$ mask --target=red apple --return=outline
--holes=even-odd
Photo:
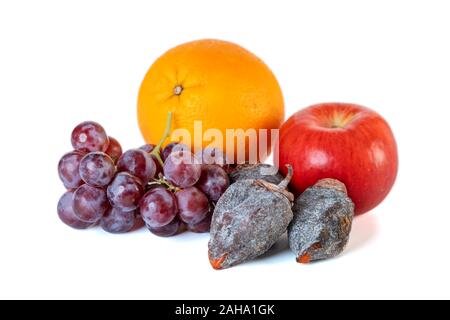
[[[279,160],[280,169],[286,173],[285,164],[292,164],[294,171],[294,175],[291,181],[291,186],[294,193],[299,194],[322,178],[333,178],[342,181],[347,187],[350,198],[355,202],[356,214],[363,214],[376,207],[387,195],[395,182],[398,166],[398,159],[396,142],[389,125],[379,114],[367,108],[358,105],[345,103],[322,103],[299,111],[289,118],[280,129]]]

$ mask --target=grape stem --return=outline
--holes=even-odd
[[[149,185],[161,185],[168,189],[169,191],[176,192],[181,190],[181,189],[173,185],[168,181],[160,174],[159,178],[158,179],[154,179],[153,182],[150,182]]]
[[[172,112],[168,112],[167,122],[166,123],[166,127],[162,137],[157,146],[152,150],[151,155],[154,155],[162,167],[164,164],[161,158],[160,153],[161,148],[163,144],[168,137],[170,133],[172,121]]]

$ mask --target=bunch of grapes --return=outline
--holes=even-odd
[[[223,154],[214,149],[206,149],[195,155],[184,145],[172,143],[165,147],[161,155],[163,162],[162,171],[157,182],[149,185],[148,191],[140,201],[140,213],[146,225],[151,232],[159,236],[172,236],[186,229],[198,233],[209,232],[212,214],[215,204],[230,184],[228,175],[224,168],[226,162]]]
[[[72,228],[83,229],[99,225],[106,231],[112,233],[125,233],[145,225],[155,235],[166,237],[175,235],[186,230],[199,233],[209,232],[212,214],[215,204],[230,184],[226,170],[227,162],[224,154],[216,149],[205,149],[194,155],[189,148],[181,144],[171,143],[162,149],[162,145],[168,134],[167,131],[158,146],[148,144],[136,149],[131,149],[122,154],[122,148],[117,140],[108,136],[102,126],[90,121],[81,123],[73,130],[71,139],[74,150],[64,155],[58,165],[59,175],[67,191],[60,199],[58,205],[58,215],[63,222]],[[170,128],[170,114],[167,127]]]

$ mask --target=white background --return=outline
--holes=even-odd
[[[0,169],[0,298],[273,298],[277,299],[324,298],[450,298],[449,228],[450,224],[450,142],[450,6],[447,1],[271,1],[143,1],[0,1]],[[157,238],[144,230],[126,235],[109,235],[100,230],[76,231],[63,225],[56,216],[56,204],[64,190],[57,176],[56,165],[61,155],[70,149],[70,132],[77,123],[86,120],[97,120],[128,149],[143,144],[136,120],[136,102],[139,85],[150,64],[163,52],[180,43],[205,37],[229,40],[240,44],[260,56],[275,73],[284,92],[287,116],[301,108],[317,102],[335,101],[356,102],[377,110],[391,123],[399,145],[400,169],[396,185],[386,200],[372,212],[356,219],[350,243],[344,254],[336,259],[304,266],[296,263],[283,242],[269,256],[225,271],[212,271],[207,258],[207,235],[184,234],[171,239]]]

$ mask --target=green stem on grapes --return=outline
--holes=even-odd
[[[155,157],[162,167],[163,165],[164,167],[164,163],[159,153],[160,152],[156,153],[151,152],[151,154],[155,156]]]
[[[169,191],[176,192],[180,190],[182,190],[181,189],[173,185],[168,181],[161,176],[160,175],[159,179],[154,179],[153,182],[149,183],[149,185],[158,184],[156,185],[161,185],[168,189]]]
[[[172,121],[172,112],[168,112],[168,114],[165,131],[163,134],[163,135],[157,146],[152,150],[151,154],[155,156],[159,163],[160,163],[162,167],[164,164],[160,156],[160,151],[163,144],[168,137],[170,133]]]

